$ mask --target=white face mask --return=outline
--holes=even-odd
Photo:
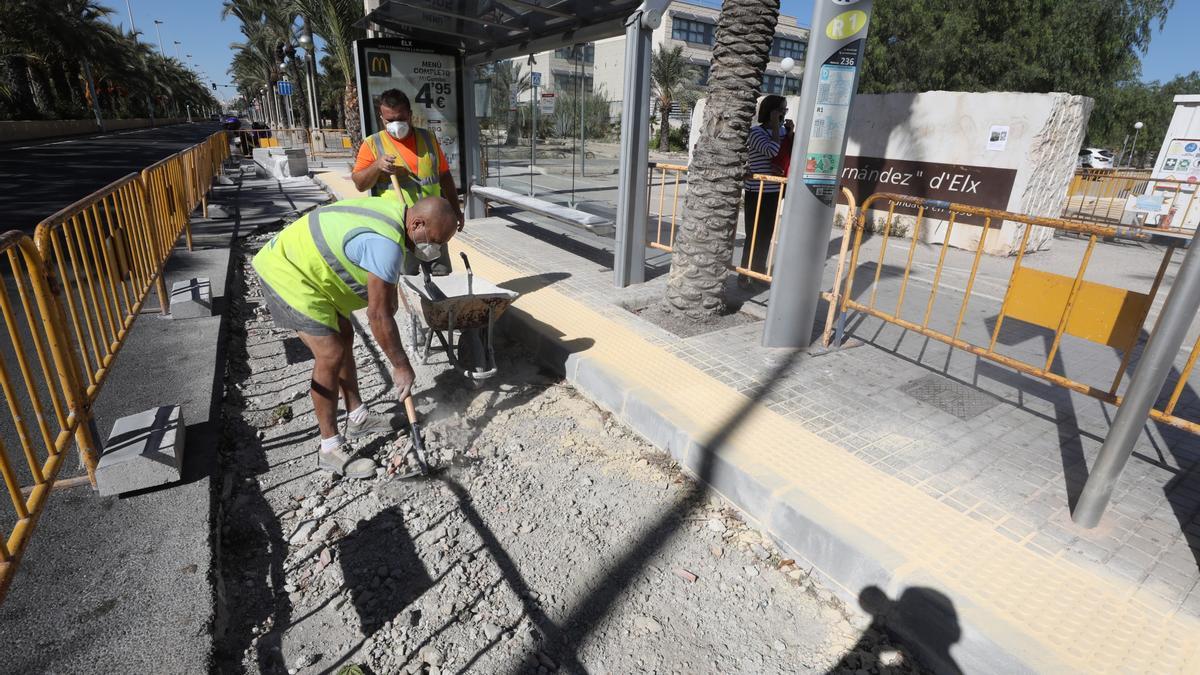
[[[386,131],[394,137],[400,139],[406,138],[410,131],[410,126],[408,122],[402,121],[393,121],[386,124]]]
[[[419,261],[430,262],[437,260],[441,254],[441,244],[428,243],[420,243],[416,244],[416,250],[415,254]]]

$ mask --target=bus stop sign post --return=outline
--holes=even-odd
[[[833,214],[846,141],[847,121],[862,65],[872,1],[815,0],[810,38],[802,84],[796,133],[776,250],[771,294],[763,337],[764,347],[807,348],[811,342],[827,249],[832,229]]]

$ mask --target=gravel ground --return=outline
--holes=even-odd
[[[550,373],[538,369],[516,343],[497,344],[500,374],[477,389],[467,385],[436,354],[428,366],[417,365],[417,402],[437,476],[401,482],[385,474],[369,481],[335,480],[315,468],[317,435],[306,387],[312,358],[293,335],[275,329],[261,304],[259,285],[247,260],[267,237],[260,233],[242,243],[242,269],[233,298],[219,502],[217,672],[332,673],[349,664],[373,673],[776,673],[811,672],[906,673],[921,669],[883,630],[847,610],[837,598],[722,502],[686,477],[672,462]],[[359,337],[356,351],[365,400],[376,410],[402,411],[389,397],[382,355]],[[403,433],[358,445],[388,466],[406,442]]]

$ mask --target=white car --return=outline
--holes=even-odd
[[[1085,148],[1080,151],[1077,163],[1077,168],[1110,169],[1114,167],[1114,156],[1111,151],[1099,148]]]

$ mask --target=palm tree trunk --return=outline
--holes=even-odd
[[[664,106],[660,104],[660,111],[661,120],[659,136],[659,145],[658,149],[663,152],[669,151],[669,134],[670,130],[669,113],[671,105],[671,101],[666,101]]]
[[[67,72],[65,63],[60,62],[54,65],[51,72],[51,82],[54,92],[56,98],[64,109],[68,109],[74,112],[79,108],[74,89],[70,83],[70,78]]]
[[[509,110],[509,122],[505,145],[508,147],[514,147],[518,145],[520,133],[519,112],[515,110]]]
[[[358,115],[358,95],[356,85],[353,81],[348,81],[345,88],[345,93],[343,99],[343,106],[345,118],[345,127],[350,138],[352,146],[357,150],[362,141],[362,129]]]
[[[49,95],[47,88],[46,78],[42,68],[31,63],[27,63],[27,67],[28,79],[33,102],[41,116],[45,117],[54,112],[53,109],[53,103]]]
[[[756,101],[778,17],[779,0],[724,0],[718,22],[707,101],[699,137],[691,163],[683,220],[676,234],[666,298],[669,307],[699,321],[711,319],[726,311],[725,282],[731,261],[747,157],[747,143]]]

